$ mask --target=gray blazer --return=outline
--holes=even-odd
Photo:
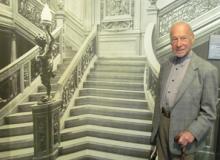
[[[192,53],[192,58],[190,63],[187,69],[184,79],[179,88],[174,105],[172,108],[170,119],[169,138],[169,145],[171,153],[176,154],[180,154],[180,149],[178,144],[174,142],[175,136],[180,132],[184,130],[190,131],[194,135],[196,139],[192,144],[187,146],[186,153],[194,153],[197,149],[205,140],[205,138],[214,122],[216,118],[216,110],[218,91],[218,74],[217,69],[213,65],[199,57],[194,53]],[[161,69],[159,77],[158,86],[158,91],[156,99],[154,112],[152,133],[151,138],[151,143],[155,143],[159,125],[161,110],[160,97],[163,92],[165,88],[167,79],[172,66],[171,60],[170,58],[167,62],[161,65]]]

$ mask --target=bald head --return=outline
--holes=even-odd
[[[172,36],[173,30],[175,30],[177,28],[184,28],[184,29],[188,35],[192,36],[194,39],[194,34],[191,27],[187,22],[183,21],[179,21],[177,22],[176,22],[173,24],[172,25],[170,28],[170,38]]]
[[[192,46],[194,42],[194,35],[192,30],[189,24],[185,22],[181,21],[173,24],[170,29],[170,39],[173,53],[178,57],[183,57],[189,54],[192,48]]]

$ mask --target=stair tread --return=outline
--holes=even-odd
[[[91,83],[100,83],[113,84],[122,84],[122,82],[116,82],[110,81],[112,82],[106,81],[102,81],[98,80],[96,81],[92,80],[88,80],[84,82]],[[132,82],[123,82],[123,84],[127,84],[132,85],[130,84],[139,85],[143,85],[143,83],[139,82],[141,83],[138,83],[134,82],[136,83]]]
[[[29,126],[33,126],[33,123],[31,122],[27,122],[29,123],[25,123],[11,124],[7,124],[0,126],[0,129],[5,129],[16,128]]]
[[[90,74],[104,74],[115,75],[119,75],[132,76],[139,77],[143,77],[144,72],[138,73],[134,72],[130,72],[126,71],[128,72],[122,71],[120,73],[118,69],[118,71],[101,71],[93,70],[95,71],[90,71],[89,75]]]
[[[38,103],[37,101],[29,101],[27,102],[23,102],[20,104],[18,105],[34,105]]]
[[[115,109],[116,107],[107,106],[95,105],[80,105],[78,106],[71,107],[71,111],[72,110],[83,108],[88,108],[86,107],[91,108],[95,108],[109,110],[117,110]],[[142,109],[128,108],[119,107],[118,106],[117,111],[130,111],[137,112],[146,113],[150,113],[152,112],[148,109]]]
[[[134,135],[143,136],[150,136],[151,134],[150,132],[142,131],[132,130],[128,129],[124,129],[108,127],[93,125],[81,125],[83,126],[79,126],[70,128],[66,128],[61,131],[61,135],[62,134],[70,132],[74,133],[84,131],[102,131],[111,133],[124,134]]]
[[[79,119],[81,120],[85,118],[89,118],[100,119],[110,120],[120,122],[122,121],[127,122],[139,123],[152,124],[152,121],[148,120],[137,119],[127,118],[116,117],[106,116],[101,115],[89,114],[85,114],[83,115],[75,116],[67,118],[67,120],[72,120],[77,119],[75,120]]]
[[[62,142],[61,141],[61,146],[65,148],[65,147],[69,147],[74,145],[75,146],[82,144],[91,143],[97,143],[109,146],[110,145],[114,147],[115,146],[129,148],[145,150],[149,150],[151,149],[151,145],[143,144],[134,143],[130,142],[126,142],[122,141],[114,140],[107,139],[94,137],[88,136],[80,138],[74,140],[70,140]]]
[[[147,100],[137,99],[128,99],[122,98],[108,97],[93,96],[79,96],[81,97],[77,97],[76,100],[78,99],[89,98],[100,99],[115,100],[129,101],[138,102],[149,102]]]
[[[0,152],[1,153],[0,155],[0,159],[4,159],[2,158],[8,159],[8,157],[17,157],[17,158],[22,156],[22,155],[26,156],[31,155],[33,155],[34,149],[32,148],[26,148],[22,149],[19,149],[7,151]]]
[[[14,113],[7,116],[8,117],[22,116],[32,115],[32,112],[16,112],[18,113]]]
[[[130,156],[123,155],[110,153],[108,152],[98,151],[87,149],[88,150],[84,150],[77,152],[65,155],[63,155],[57,158],[57,160],[72,160],[77,159],[83,157],[91,157],[89,156],[93,157],[96,157],[101,158],[107,160],[146,160],[146,158],[138,158]]]
[[[39,95],[46,94],[46,90],[45,92],[37,92],[30,94],[30,96],[35,95]],[[51,95],[52,94],[56,93],[56,91],[51,91]]]
[[[84,90],[99,91],[104,91],[115,92],[119,93],[117,92],[124,93],[143,93],[143,94],[146,92],[142,91],[125,90],[121,89],[123,90],[113,89],[98,88],[81,88],[83,89],[79,89],[83,91]]]
[[[26,135],[15,136],[5,137],[0,137],[0,143],[13,143],[17,141],[22,141],[33,140],[33,134],[30,134]]]

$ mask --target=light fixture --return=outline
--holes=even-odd
[[[52,14],[49,7],[47,3],[44,5],[44,7],[41,14],[41,23],[44,25],[51,25],[52,23]]]

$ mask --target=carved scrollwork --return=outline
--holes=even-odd
[[[45,122],[46,122],[46,118],[48,118],[44,116],[40,116],[36,118],[36,125],[37,123],[36,127],[37,125],[36,132],[36,136],[37,136],[39,141],[36,143],[38,143],[37,148],[38,152],[43,152],[47,149],[46,138],[47,140],[46,132],[45,132],[47,128],[47,126]]]
[[[59,112],[55,112],[53,116],[53,120],[54,124],[53,122],[53,127],[54,133],[53,131],[54,135],[54,145],[56,145],[60,143],[60,131],[59,126],[60,128],[59,121],[60,120],[59,117],[60,117]]]
[[[188,1],[176,8],[167,12],[159,17],[159,37],[161,37],[167,34],[168,34],[169,30],[168,29],[171,25],[173,23],[177,21],[183,20],[184,21],[189,22],[198,17],[204,14],[220,5],[220,1],[218,0],[205,0],[207,1],[201,0],[190,0]]]
[[[112,31],[130,30],[133,28],[134,14],[134,0],[102,0],[101,3],[101,30]]]

